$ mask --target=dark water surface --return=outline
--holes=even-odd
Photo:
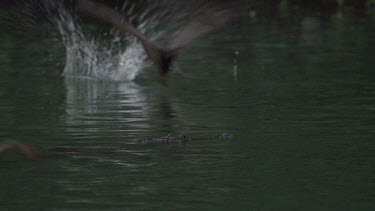
[[[283,20],[271,22],[246,23],[247,19],[209,38],[201,40],[185,51],[176,64],[176,70],[165,79],[160,79],[151,66],[133,82],[116,82],[69,78],[61,76],[64,60],[64,48],[56,47],[55,57],[50,59],[53,46],[49,47],[47,39],[38,42],[12,38],[2,29],[0,36],[0,138],[16,140],[43,148],[50,153],[59,155],[54,159],[31,161],[13,154],[2,155],[0,162],[0,210],[170,210],[174,209],[205,210],[375,210],[375,103],[374,64],[375,28],[373,23],[362,19],[349,18],[324,20],[314,17],[304,17],[297,20]],[[194,140],[185,145],[170,145],[148,146],[140,145],[138,141],[145,138],[162,136],[169,133],[183,133]],[[226,140],[208,139],[224,132],[234,134],[234,138]]]

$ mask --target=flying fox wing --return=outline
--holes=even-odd
[[[123,32],[123,33],[127,33],[131,34],[137,38],[142,44],[146,52],[149,57],[158,68],[161,75],[165,75],[169,71],[171,63],[175,55],[167,50],[160,48],[153,43],[152,43],[141,33],[133,26],[125,20],[123,16],[113,9],[103,4],[94,2],[89,0],[78,0],[78,7],[93,16],[103,20],[111,24],[116,28]]]
[[[195,40],[204,36],[221,27],[227,23],[234,18],[230,11],[209,11],[204,14],[198,17],[189,22],[174,38],[168,45],[168,49],[175,50],[181,49],[189,44]]]
[[[133,26],[124,19],[125,18],[113,9],[103,4],[94,2],[90,0],[78,0],[78,7],[94,16],[103,20],[111,24],[122,32],[131,34],[140,40],[148,56],[158,68],[160,75],[164,75],[169,72],[171,64],[177,56],[179,50],[198,38],[212,31],[228,22],[229,18],[228,14],[222,13],[208,13],[192,21],[184,27],[170,43],[166,49],[161,48],[151,42]]]

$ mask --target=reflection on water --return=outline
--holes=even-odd
[[[68,132],[76,135],[90,134],[104,132],[103,129],[106,128],[111,130],[119,132],[124,132],[134,130],[145,130],[150,127],[149,123],[150,119],[150,101],[145,93],[143,92],[142,87],[130,81],[126,83],[116,83],[105,81],[99,81],[84,79],[65,78],[66,96],[66,114],[65,119]]]

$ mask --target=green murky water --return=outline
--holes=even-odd
[[[54,159],[31,161],[19,156],[10,154],[2,155],[0,163],[0,210],[170,210],[175,209],[198,210],[374,210],[375,198],[375,105],[374,64],[375,28],[372,22],[354,19],[341,19],[321,20],[315,17],[305,17],[295,20],[251,23],[244,17],[240,23],[196,43],[183,53],[176,64],[176,70],[165,79],[160,79],[151,66],[133,82],[118,82],[65,78],[61,75],[64,65],[64,47],[50,46],[48,40],[32,41],[13,38],[2,29],[0,38],[0,138],[16,140],[43,148],[50,153],[61,155]],[[162,136],[169,133],[183,133],[194,140],[185,145],[142,146],[138,141],[144,138]],[[234,138],[227,140],[208,140],[212,137],[223,132],[234,134]]]

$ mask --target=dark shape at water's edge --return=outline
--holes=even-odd
[[[43,150],[37,147],[26,144],[19,142],[10,142],[0,146],[0,155],[9,152],[15,152],[21,155],[26,156],[24,157],[31,160],[48,159],[52,159],[61,157],[65,157],[71,155],[89,153],[91,152],[96,153],[112,153],[119,150],[127,149],[130,146],[126,145],[117,147],[93,148],[88,149],[85,150],[67,147],[59,147],[49,150]],[[221,134],[211,137],[206,138],[192,139],[182,133],[177,135],[173,134],[169,134],[165,136],[160,137],[141,140],[139,143],[141,145],[158,145],[175,144],[184,145],[189,142],[195,140],[195,141],[202,140],[213,140],[215,139],[220,140],[224,140],[231,139],[235,136],[233,134],[225,133],[221,133]]]

